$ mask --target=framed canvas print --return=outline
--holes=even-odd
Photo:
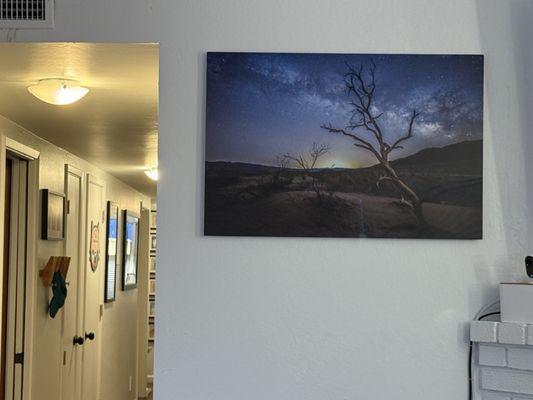
[[[224,236],[268,236],[390,238],[482,239],[483,125],[483,82],[484,60],[482,55],[344,54],[240,53],[215,52],[207,54],[204,234]]]
[[[122,278],[122,290],[129,290],[137,287],[138,255],[139,216],[139,215],[129,210],[123,210],[123,242],[122,255],[123,253],[122,262],[123,271]]]
[[[118,224],[119,216],[119,208],[117,204],[110,201],[107,202],[106,240],[105,269],[105,279],[104,302],[111,302],[115,300],[116,294],[116,281],[117,259]]]
[[[46,240],[63,240],[65,231],[65,195],[60,193],[54,192],[47,189],[42,189],[41,192],[42,205],[41,222],[41,239]]]

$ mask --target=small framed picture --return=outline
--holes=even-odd
[[[118,222],[119,214],[119,205],[108,200],[107,205],[106,242],[105,267],[105,279],[104,302],[111,302],[115,300],[116,292],[116,281],[117,259]]]
[[[152,274],[156,272],[156,258],[155,256],[151,256],[150,258],[149,265],[149,272]]]
[[[157,245],[156,244],[156,234],[154,233],[153,232],[150,236],[150,251],[155,253]]]
[[[150,279],[149,282],[149,294],[151,295],[155,295],[156,285],[156,280],[154,279]]]
[[[41,239],[46,240],[64,240],[65,226],[64,220],[65,218],[65,195],[60,193],[54,192],[47,189],[41,189],[42,201],[42,209],[41,232]]]
[[[123,222],[122,265],[123,269],[122,280],[122,290],[137,289],[138,248],[139,220],[138,215],[128,210],[123,210]]]

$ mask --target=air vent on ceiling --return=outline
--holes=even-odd
[[[26,29],[53,28],[53,0],[0,0],[0,28]]]

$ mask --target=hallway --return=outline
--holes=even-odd
[[[116,400],[148,397],[148,382],[153,379],[153,354],[155,326],[156,232],[158,157],[158,95],[159,49],[157,44],[54,43],[0,43],[0,55],[4,61],[0,66],[0,157],[10,162],[0,167],[0,178],[7,183],[0,195],[5,239],[3,256],[2,329],[5,333],[2,354],[6,368],[1,374],[6,400]]]

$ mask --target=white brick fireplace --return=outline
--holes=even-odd
[[[473,378],[474,400],[533,400],[533,325],[514,323],[507,323],[487,321],[472,321],[470,335],[474,346],[473,359]]]

